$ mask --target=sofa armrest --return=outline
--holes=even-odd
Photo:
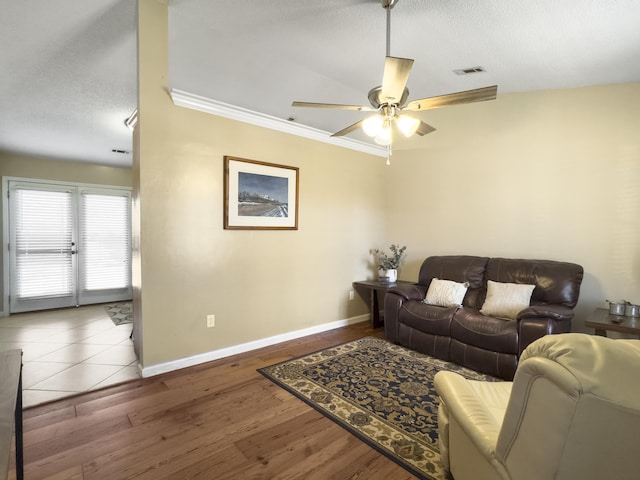
[[[563,306],[553,305],[547,305],[543,306],[533,306],[521,311],[518,315],[518,328],[519,336],[518,358],[527,346],[543,336],[550,334],[569,333],[571,330],[571,325],[574,314],[573,310]]]
[[[387,292],[387,294],[392,293],[400,296],[406,301],[422,301],[426,297],[427,287],[417,284],[401,284],[390,288]]]
[[[384,321],[385,333],[388,340],[394,343],[399,343],[399,314],[405,302],[410,301],[422,301],[426,294],[426,287],[415,284],[400,284],[388,289],[384,298]]]
[[[561,467],[560,459],[567,449],[567,442],[572,427],[576,432],[576,404],[584,402],[584,398],[580,394],[582,387],[581,383],[570,369],[548,358],[540,357],[525,358],[518,367],[511,394],[496,447],[496,457],[507,468],[513,479],[525,479],[556,478]],[[583,422],[592,423],[589,419],[583,415]],[[566,478],[585,478],[573,477],[568,472]]]
[[[485,382],[469,380],[454,372],[441,371],[436,374],[434,380],[434,386],[439,396],[445,415],[443,420],[450,421],[454,419],[460,426],[466,436],[488,463],[493,463],[495,451],[512,386],[512,382]],[[445,445],[444,450],[450,451],[457,447],[454,445]],[[446,425],[440,425],[441,419],[439,415],[439,429],[445,429]],[[443,441],[453,440],[449,438]]]
[[[535,305],[527,308],[518,313],[517,318],[519,320],[526,318],[550,318],[557,321],[570,320],[573,318],[574,314],[573,310],[567,307],[559,305]]]

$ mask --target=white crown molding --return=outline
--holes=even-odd
[[[175,105],[263,127],[315,140],[381,157],[386,157],[387,153],[386,147],[371,144],[357,140],[341,137],[331,137],[328,132],[268,115],[214,100],[177,89],[171,89],[171,97]]]

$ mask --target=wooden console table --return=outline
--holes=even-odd
[[[377,280],[353,281],[353,285],[356,290],[360,287],[362,289],[369,292],[369,303],[371,315],[371,328],[377,328],[382,326],[384,314],[380,315],[380,307],[384,308],[384,297],[388,289],[401,284],[414,284],[414,282],[403,281],[399,280],[393,283],[385,282],[381,282]],[[382,293],[379,298],[378,292]]]
[[[607,336],[607,331],[610,331],[640,336],[640,317],[619,316],[610,314],[608,309],[598,308],[588,317],[584,324],[586,327],[595,328],[595,335]]]
[[[23,480],[23,453],[22,408],[22,352],[19,348],[14,350],[0,351],[0,479],[7,479],[9,474],[10,454],[14,428],[15,428],[16,479]]]

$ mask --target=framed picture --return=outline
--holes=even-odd
[[[228,156],[224,156],[224,229],[273,229],[294,230],[298,229],[298,183],[299,169],[295,167],[274,164]]]

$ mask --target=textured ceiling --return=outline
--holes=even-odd
[[[131,150],[131,133],[123,123],[137,105],[136,42],[135,1],[93,0],[89,1],[73,0],[0,0],[0,138],[0,149],[29,155],[125,166],[131,164],[131,155],[113,154],[111,149]]]
[[[293,100],[367,105],[367,91],[381,82],[384,61],[386,17],[379,0],[236,0],[228,2],[205,0],[173,0],[169,2],[169,87],[280,118],[294,117],[295,121],[333,133],[363,117],[359,112],[291,108]],[[408,84],[413,99],[498,84],[501,93],[640,81],[640,4],[639,0],[399,0],[391,18],[391,55],[416,59]],[[131,150],[131,134],[122,123],[136,106],[135,2],[131,0],[1,0],[0,48],[0,150],[113,165],[130,165],[131,155],[113,154],[111,149]],[[453,69],[482,66],[487,72],[468,76],[456,76]],[[419,116],[428,123],[429,112],[422,112]],[[428,142],[428,136],[411,141]]]

